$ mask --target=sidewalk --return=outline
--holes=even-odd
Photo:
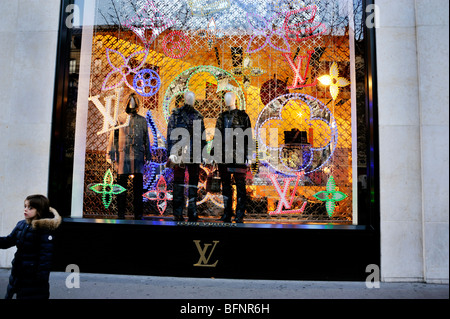
[[[367,288],[365,282],[331,282],[309,281],[290,281],[196,278],[163,277],[147,276],[133,276],[79,273],[79,288],[66,288],[66,280],[70,273],[58,272],[52,272],[50,278],[50,299],[190,299],[226,299],[230,300],[259,299],[269,300],[276,299],[449,299],[449,285],[416,283],[380,283],[380,288]],[[8,281],[10,269],[0,269],[0,297],[3,297]],[[77,281],[69,279],[69,284],[73,284]]]

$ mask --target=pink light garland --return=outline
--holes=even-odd
[[[130,29],[141,39],[144,44],[147,49],[153,41],[165,30],[169,28],[175,24],[175,20],[168,19],[162,15],[156,7],[152,0],[146,0],[146,4],[141,7],[133,18],[129,19],[123,24]],[[149,41],[145,36],[145,32],[147,29],[152,30],[152,35]],[[142,27],[135,27],[133,23],[140,26],[142,25]]]
[[[107,74],[102,84],[102,90],[108,90],[115,89],[123,83],[125,83],[129,88],[134,89],[127,81],[126,76],[132,73],[136,73],[142,66],[145,62],[148,56],[149,50],[135,52],[126,58],[123,54],[118,51],[112,49],[106,48],[106,54],[109,65],[112,67],[112,71]],[[129,61],[133,58],[143,54],[145,55],[141,62],[135,68],[130,68]],[[111,60],[110,56],[112,53],[116,54],[120,57],[122,62],[119,66],[115,66]],[[117,72],[121,75],[120,79],[117,83],[113,85],[107,86],[107,84],[110,80]]]
[[[274,49],[282,52],[289,53],[291,48],[285,36],[285,32],[281,28],[277,28],[272,26],[272,21],[285,13],[279,13],[274,16],[269,21],[257,14],[251,13],[247,13],[247,19],[249,23],[253,30],[253,34],[249,41],[247,48],[247,53],[254,53],[259,51],[263,49],[267,44]],[[272,43],[271,38],[273,35],[277,35],[284,41],[285,48],[279,47]],[[265,37],[265,42],[259,47],[251,51],[251,46],[254,40],[261,36],[261,37]],[[252,17],[265,25],[261,28],[252,24]]]

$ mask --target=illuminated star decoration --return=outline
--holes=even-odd
[[[190,43],[189,39],[183,32],[179,31],[173,31],[165,36],[162,42],[162,46],[164,53],[168,56],[172,58],[177,59],[184,57],[188,53],[190,49]]]
[[[167,207],[167,200],[172,200],[172,195],[168,193],[173,192],[169,190],[167,190],[167,184],[163,175],[161,175],[156,186],[156,188],[145,193],[146,194],[142,195],[151,200],[156,200],[157,202],[157,206],[161,216],[162,215],[163,215]]]
[[[335,203],[344,199],[348,196],[342,192],[336,190],[336,186],[333,175],[332,177],[331,175],[326,185],[326,191],[320,191],[313,196],[319,200],[327,202],[326,203],[326,209],[329,216],[330,218],[333,214],[335,209]]]
[[[175,24],[175,20],[168,19],[162,15],[156,7],[152,0],[145,0],[143,6],[141,6],[134,17],[124,22],[124,25],[130,29],[141,39],[144,44],[147,49],[153,41],[165,30],[169,28]],[[149,40],[145,36],[145,32],[147,29],[152,30],[152,34]]]
[[[330,74],[321,76],[318,79],[323,85],[330,86],[330,92],[333,99],[335,101],[339,93],[339,88],[342,87],[349,85],[350,83],[348,80],[342,77],[339,77],[339,71],[336,62],[333,62],[333,63],[330,69]]]
[[[128,82],[126,78],[130,73],[136,73],[141,66],[145,63],[149,50],[143,51],[138,51],[133,53],[126,58],[123,54],[117,51],[112,49],[106,48],[106,54],[109,65],[111,66],[113,70],[107,74],[102,84],[102,90],[110,90],[115,88],[119,86],[124,82],[129,88],[134,89]],[[129,65],[129,61],[141,55],[144,54],[144,57],[140,63],[136,67],[132,68]],[[114,78],[118,73],[119,79],[116,84],[111,85],[107,85],[111,78]],[[112,55],[114,54],[120,58],[118,58],[119,62],[117,66],[112,61]]]
[[[110,206],[112,199],[112,195],[116,195],[126,191],[126,189],[120,185],[116,184],[113,184],[113,177],[111,172],[109,168],[104,176],[103,183],[99,183],[94,185],[90,187],[91,190],[98,194],[102,194],[102,200],[103,204],[106,209]]]
[[[208,25],[206,29],[201,29],[195,32],[193,36],[198,36],[203,39],[207,39],[206,40],[208,46],[208,50],[211,50],[214,45],[215,44],[218,37],[216,33],[217,33],[216,23],[215,22],[214,18],[211,18],[208,23]]]
[[[249,41],[247,48],[247,53],[253,53],[257,52],[261,50],[268,44],[274,49],[286,53],[290,53],[290,46],[285,35],[285,32],[282,27],[278,28],[273,25],[273,21],[283,14],[279,13],[275,14],[271,19],[267,20],[265,18],[253,13],[247,13],[247,20],[253,30],[253,34]],[[284,47],[279,47],[274,44],[271,39],[275,34],[282,39],[284,43]],[[251,47],[255,39],[259,39],[261,37],[265,37],[265,42],[260,46],[252,50]]]

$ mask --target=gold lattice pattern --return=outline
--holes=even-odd
[[[105,160],[109,134],[98,134],[104,127],[105,118],[93,101],[94,96],[104,106],[109,99],[112,113],[117,102],[120,113],[124,111],[124,104],[129,94],[137,89],[132,86],[137,73],[145,69],[155,71],[159,78],[159,89],[151,96],[139,95],[141,106],[139,114],[151,119],[149,134],[154,159],[153,166],[146,167],[144,176],[145,192],[151,189],[162,174],[167,181],[167,189],[172,190],[171,172],[162,165],[167,157],[155,147],[163,147],[167,132],[167,118],[171,110],[183,103],[181,92],[192,90],[196,96],[196,107],[204,117],[208,140],[212,139],[217,116],[224,110],[223,92],[232,91],[238,93],[237,106],[246,111],[251,120],[254,137],[258,143],[258,150],[254,155],[254,163],[247,177],[248,202],[246,219],[257,221],[299,222],[328,220],[350,222],[352,218],[352,142],[351,84],[340,87],[338,96],[334,99],[330,92],[330,85],[324,85],[317,81],[317,77],[329,74],[333,63],[340,76],[350,81],[350,51],[348,25],[335,24],[336,8],[302,1],[277,1],[263,5],[256,1],[149,1],[138,1],[132,6],[127,1],[114,1],[126,14],[116,21],[95,26],[93,38],[87,131],[84,209],[85,216],[112,217],[117,216],[117,201],[115,196],[107,210],[102,203],[101,196],[89,190],[90,186],[100,182],[109,168],[116,177],[118,172]],[[205,180],[212,167],[207,165],[201,169],[198,209],[201,217],[218,217],[223,209],[222,195],[205,192]],[[314,195],[326,189],[326,184],[332,175],[338,189],[348,197],[336,203],[331,215],[326,209],[326,200],[317,199]],[[145,216],[160,216],[156,202],[143,197]],[[275,173],[282,191],[287,177],[292,177],[287,193],[279,192],[269,177]],[[279,204],[282,196],[291,204],[289,210],[299,210],[306,201],[303,211],[295,213],[282,213],[287,207]],[[128,192],[127,215],[132,215],[132,192]],[[108,7],[99,7],[97,14],[108,20]],[[304,172],[297,188],[294,184],[296,172]],[[171,200],[162,215],[171,216]],[[262,131],[273,132],[275,127],[277,134],[256,135]],[[278,208],[283,209],[277,214],[268,214]],[[301,141],[295,136],[296,130],[300,131]],[[132,182],[128,181],[128,189],[132,189]],[[188,82],[179,78],[189,76]]]

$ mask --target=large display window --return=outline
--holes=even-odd
[[[97,1],[76,1],[67,7],[66,40],[70,45],[70,59],[63,111],[64,124],[59,127],[64,170],[73,172],[63,184],[57,170],[51,182],[68,187],[69,200],[65,201],[71,217],[106,219],[137,219],[169,224],[193,221],[201,223],[238,225],[232,220],[222,220],[227,210],[245,224],[254,226],[320,224],[362,225],[367,222],[369,196],[367,175],[370,169],[367,92],[367,58],[364,19],[365,8],[362,0],[316,1],[204,0],[186,1],[144,0],[101,0]],[[184,127],[194,140],[188,147],[191,156],[170,161],[169,143],[178,144],[170,123],[183,123],[182,108],[191,105],[198,116],[200,134],[195,133],[195,119],[187,118],[192,128]],[[229,148],[217,136],[222,132],[219,127],[233,129],[235,141]],[[226,159],[230,153],[244,151],[245,157],[238,163]]]

